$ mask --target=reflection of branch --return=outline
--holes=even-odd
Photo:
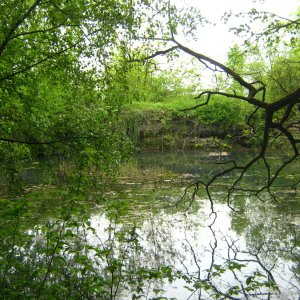
[[[187,243],[189,247],[192,254],[193,259],[195,264],[196,264],[198,270],[197,273],[197,277],[199,281],[201,277],[201,268],[198,262],[198,259],[196,254],[192,246],[188,240],[186,235],[186,231],[185,233],[185,240]]]
[[[198,262],[197,254],[192,244],[186,239],[188,245],[192,255],[193,259],[198,271],[197,276],[194,280],[199,284],[198,288],[200,293],[203,286],[206,292],[211,296],[215,295],[222,296],[227,299],[240,299],[239,295],[243,295],[246,299],[253,296],[261,296],[266,295],[270,297],[272,293],[269,291],[260,290],[261,287],[269,287],[269,283],[275,290],[279,291],[272,273],[275,264],[275,262],[271,268],[267,268],[259,257],[259,253],[260,253],[264,244],[260,246],[257,252],[253,253],[249,251],[241,251],[237,248],[236,243],[239,240],[234,240],[228,241],[227,237],[222,240],[226,242],[228,251],[228,255],[222,265],[216,264],[216,260],[218,241],[216,234],[211,226],[211,231],[213,235],[213,238],[210,244],[211,250],[210,249],[211,256],[209,264],[209,268],[205,270],[207,272],[205,277],[201,279],[201,272],[200,274],[201,267]],[[222,285],[219,286],[213,282],[222,275],[221,274],[229,270],[231,272],[238,283],[238,285],[229,284],[231,288],[225,292]],[[252,273],[248,273],[246,278],[243,276],[239,278],[237,271],[241,271],[242,268],[246,267],[246,264],[241,264],[241,262],[249,264],[249,263],[253,263],[259,266],[259,268],[267,275],[262,275],[258,270]],[[268,282],[259,282],[258,286],[255,284],[252,287],[247,281],[251,282],[253,277],[254,283],[261,277],[266,277]],[[241,259],[237,257],[239,253],[250,255],[249,258]],[[231,293],[231,289],[235,289],[235,293]],[[194,295],[197,289],[193,290]],[[231,253],[233,253],[233,258],[231,254]]]
[[[268,279],[270,281],[274,282],[276,287],[277,287],[278,290],[278,287],[271,271],[272,271],[272,270],[275,266],[276,260],[274,263],[272,267],[268,269],[266,268],[262,262],[259,257],[259,251],[256,253],[251,253],[249,250],[249,254],[250,254],[254,256],[256,261],[261,268],[267,273]],[[260,248],[263,246],[262,244]]]
[[[179,204],[188,196],[188,192],[191,187],[193,188],[192,196],[191,194],[189,197],[189,203],[187,209],[186,207],[186,211],[190,208],[196,196],[196,194],[199,188],[199,183],[197,182],[191,184],[184,189],[184,192],[180,199],[176,202],[175,206],[178,208]]]
[[[278,285],[277,285],[273,275],[272,271],[275,266],[275,262],[271,268],[267,268],[261,260],[259,256],[259,254],[263,248],[264,244],[261,244],[258,248],[256,253],[254,253],[250,251],[239,251],[235,243],[238,241],[231,241],[231,244],[226,238],[225,240],[226,242],[229,250],[228,255],[228,262],[241,262],[249,264],[249,263],[253,263],[258,264],[261,268],[267,275],[268,282],[272,282],[273,283],[273,287],[278,291],[279,291]],[[240,283],[243,294],[247,297],[249,295],[246,291],[243,284],[241,282],[236,275],[234,271],[234,268],[232,268],[231,272],[233,272],[235,277]],[[247,258],[241,259],[237,257],[239,253],[245,254],[251,256],[251,258]],[[270,296],[272,294],[269,292],[267,293],[260,293],[262,294],[266,294]],[[232,258],[229,253],[230,251],[234,254]],[[254,294],[257,295],[259,294]]]

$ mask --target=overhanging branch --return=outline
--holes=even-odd
[[[242,86],[248,90],[248,97],[250,98],[255,97],[255,95],[260,91],[257,89],[251,84],[246,81],[238,74],[223,64],[209,57],[202,54],[196,52],[184,46],[174,39],[173,42],[177,45],[179,49],[192,56],[198,59],[199,60],[206,61],[219,68],[229,75],[235,80]]]
[[[172,52],[177,49],[178,49],[178,46],[174,46],[165,50],[157,51],[154,53],[148,56],[142,58],[136,59],[130,59],[129,62],[141,62],[149,60],[154,58],[158,56],[165,55]]]

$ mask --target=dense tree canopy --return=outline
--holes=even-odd
[[[1,1],[0,48],[0,55],[1,131],[0,135],[1,145],[1,155],[4,161],[17,163],[18,161],[35,155],[79,153],[94,146],[108,162],[107,149],[117,143],[117,149],[121,149],[112,128],[119,102],[111,98],[108,104],[104,98],[105,81],[95,75],[103,69],[111,53],[126,36],[133,31],[137,23],[134,18],[134,11],[131,1],[94,1],[87,3],[83,1]],[[17,167],[7,167],[15,174]],[[120,153],[113,158],[119,160]]]
[[[0,4],[0,154],[1,166],[8,180],[12,194],[6,193],[0,205],[3,210],[0,229],[0,271],[1,276],[0,289],[7,299],[23,296],[39,299],[49,296],[84,298],[105,297],[115,299],[124,275],[124,263],[133,259],[128,253],[141,251],[135,226],[131,231],[116,230],[117,217],[123,212],[121,204],[109,203],[112,223],[108,226],[109,239],[99,247],[88,243],[86,237],[76,236],[81,227],[95,234],[90,222],[85,219],[85,203],[92,199],[102,200],[102,187],[87,196],[84,192],[110,174],[127,157],[132,148],[119,119],[123,104],[130,104],[136,101],[162,102],[171,100],[174,95],[193,96],[197,102],[194,106],[183,107],[182,111],[194,111],[199,121],[214,126],[234,126],[238,123],[236,132],[247,146],[257,146],[248,161],[229,161],[217,165],[202,178],[197,178],[186,189],[179,204],[189,196],[189,206],[202,188],[211,205],[212,222],[209,226],[215,240],[210,245],[211,261],[206,278],[202,280],[199,266],[191,246],[199,276],[195,281],[180,275],[182,279],[193,283],[195,289],[204,289],[216,297],[236,299],[234,295],[247,295],[242,283],[223,292],[214,284],[213,277],[219,277],[224,271],[215,262],[217,240],[212,228],[217,216],[214,209],[214,197],[218,192],[215,188],[219,179],[231,175],[224,188],[228,205],[233,208],[247,196],[265,200],[276,200],[272,189],[283,171],[299,161],[300,57],[299,28],[299,12],[291,19],[284,19],[275,15],[251,10],[247,15],[247,20],[260,22],[263,29],[255,33],[247,23],[232,29],[238,35],[244,35],[245,41],[242,45],[232,45],[226,62],[219,62],[207,53],[200,53],[187,42],[197,38],[197,28],[209,22],[196,8],[179,9],[168,0],[73,0],[3,0]],[[35,227],[35,232],[44,238],[34,240],[24,219],[35,195],[23,189],[21,172],[24,161],[54,155],[60,162],[68,159],[68,164],[60,163],[55,171],[55,185],[62,187],[58,191],[50,189],[44,199],[62,201],[60,216],[55,221]],[[143,280],[162,279],[175,280],[169,267],[164,266],[158,270],[147,270],[140,264],[136,270],[125,270],[126,279],[141,288]],[[251,276],[246,279],[250,294],[264,287],[277,289],[271,271],[262,265],[258,255],[249,252],[255,261],[268,275],[268,281],[258,284]],[[255,178],[255,186],[249,187],[245,178],[247,172],[258,167],[263,169],[263,178]],[[286,154],[285,159],[279,164],[274,163],[268,156],[276,147]],[[200,78],[204,68],[213,73],[214,80],[207,90]],[[190,65],[192,57],[191,73],[167,69],[177,65]],[[227,270],[239,271],[244,265],[228,260]],[[291,176],[289,186],[294,192],[300,182],[299,178]],[[229,249],[237,252],[234,241],[226,240]],[[93,261],[86,253],[92,253],[97,258],[98,270]],[[300,257],[289,251],[295,261]],[[234,18],[229,12],[223,19]],[[291,241],[289,248],[295,247]]]

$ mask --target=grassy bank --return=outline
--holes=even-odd
[[[133,102],[125,106],[122,112],[122,126],[125,128],[127,136],[131,138],[137,146],[143,149],[155,149],[159,150],[168,149],[176,149],[180,150],[202,148],[220,148],[224,149],[233,147],[236,145],[251,146],[257,143],[247,128],[247,115],[251,112],[250,107],[243,103],[227,102],[229,100],[216,97],[207,105],[191,110],[184,110],[199,105],[199,100],[194,99],[190,96],[180,96],[166,101],[154,102]]]

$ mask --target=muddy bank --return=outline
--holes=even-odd
[[[122,125],[127,136],[131,138],[138,147],[143,150],[163,150],[165,149],[180,150],[208,148],[217,149],[227,149],[236,146],[249,146],[243,137],[240,129],[236,128],[223,128],[215,124],[201,124],[196,117],[186,114],[178,115],[168,111],[152,111],[127,111],[122,113]]]

